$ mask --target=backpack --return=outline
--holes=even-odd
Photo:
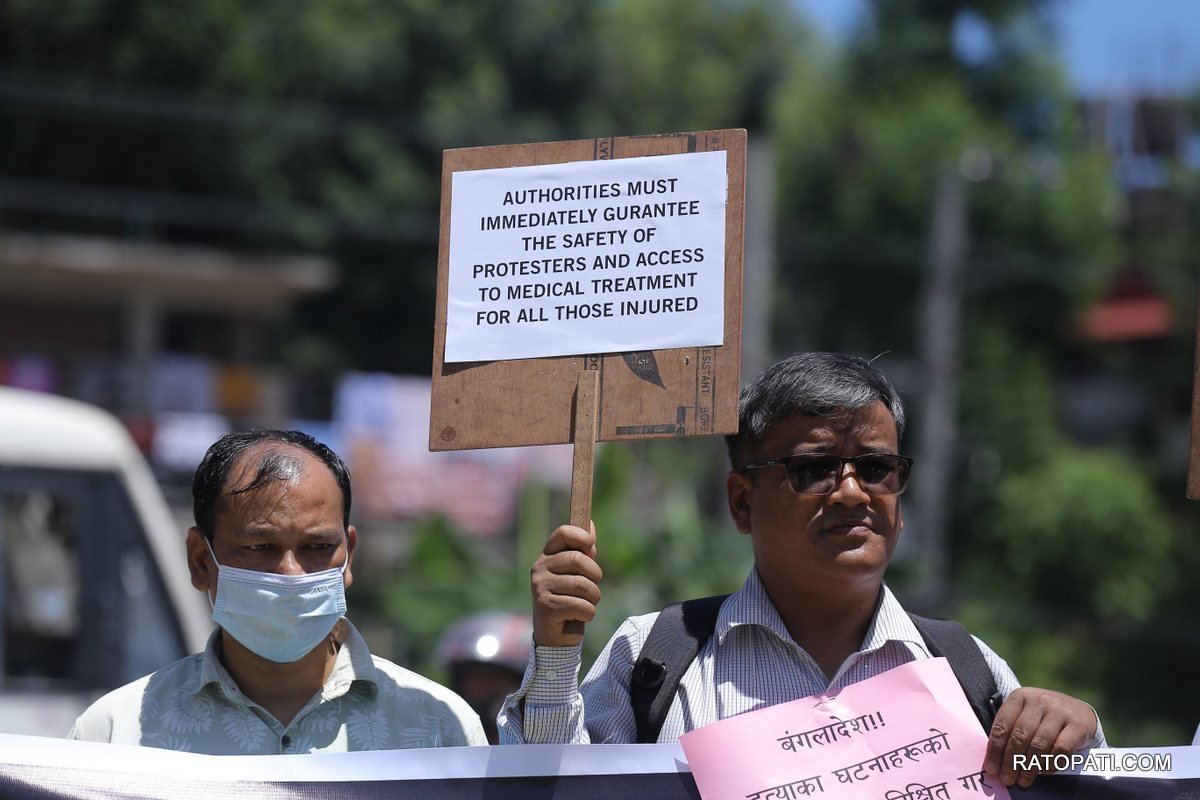
[[[656,742],[683,675],[703,644],[712,636],[721,604],[730,595],[720,595],[674,603],[664,608],[653,625],[636,663],[631,681],[630,694],[635,715],[638,743]],[[952,620],[933,619],[909,613],[911,619],[934,657],[946,657],[983,729],[989,731],[1002,698],[996,686],[994,677],[974,639],[963,626]]]

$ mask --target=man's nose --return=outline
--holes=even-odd
[[[852,505],[859,505],[868,503],[870,498],[867,492],[863,490],[860,478],[852,465],[844,464],[841,473],[833,490],[828,496],[830,502],[839,504]]]
[[[283,551],[276,569],[277,574],[286,575],[296,575],[305,574],[305,570],[299,562],[295,551],[288,549]]]

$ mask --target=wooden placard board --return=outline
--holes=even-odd
[[[434,451],[566,443],[573,441],[573,400],[580,370],[596,370],[599,374],[596,422],[597,440],[606,441],[724,434],[736,431],[740,364],[746,140],[746,130],[734,129],[663,135],[622,137],[446,150],[444,154],[429,448]],[[509,360],[452,363],[445,362],[452,176],[460,171],[701,152],[726,150],[728,180],[725,215],[724,336],[722,345]]]
[[[1198,298],[1197,314],[1196,347],[1194,362],[1193,388],[1190,441],[1190,454],[1187,487],[1187,497],[1196,500],[1200,500],[1200,298]]]

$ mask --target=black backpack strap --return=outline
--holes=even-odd
[[[638,743],[656,743],[682,676],[696,657],[701,646],[712,636],[721,605],[729,595],[720,595],[674,603],[665,607],[659,614],[641,650],[631,678],[630,695],[636,722]]]
[[[952,620],[933,619],[909,613],[910,618],[922,636],[934,657],[946,657],[970,704],[985,732],[990,731],[997,710],[1003,699],[997,688],[994,676],[975,640],[962,625]]]
[[[670,604],[661,611],[645,641],[631,677],[630,695],[635,717],[638,743],[656,743],[681,679],[705,642],[712,636],[721,605],[729,595],[720,595]],[[909,613],[910,617],[934,657],[946,657],[983,729],[989,732],[1002,698],[997,688],[994,676],[975,640],[962,625],[952,620],[940,620]]]

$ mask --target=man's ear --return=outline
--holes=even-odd
[[[347,558],[346,567],[343,575],[344,587],[349,588],[352,583],[352,567],[353,555],[356,545],[357,539],[357,535],[355,526],[351,525],[347,529]]]
[[[216,584],[217,569],[210,553],[204,534],[195,526],[188,529],[186,544],[187,561],[193,587],[208,594]]]
[[[751,478],[744,472],[732,470],[728,473],[726,483],[728,504],[731,516],[738,530],[743,534],[749,534],[751,530]]]

